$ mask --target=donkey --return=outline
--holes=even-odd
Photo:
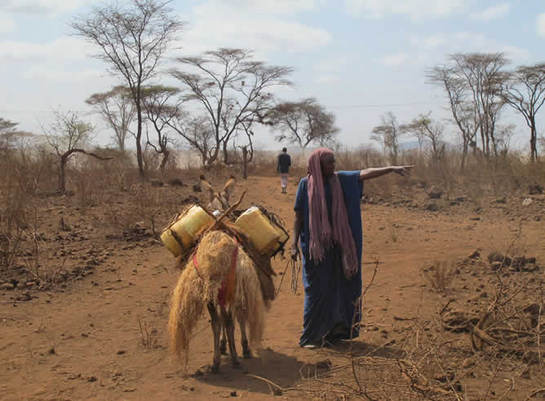
[[[214,212],[216,215],[229,209],[231,196],[234,191],[236,183],[236,179],[232,174],[225,183],[222,190],[217,193],[204,175],[200,175],[200,188],[208,193],[208,200],[207,209]],[[245,323],[239,320],[239,324],[241,333],[241,344],[244,358],[251,358],[252,354],[248,344],[245,327]],[[222,324],[220,347],[221,354],[227,354],[227,334],[226,325]]]
[[[187,364],[190,335],[206,306],[210,315],[214,342],[214,353],[211,371],[215,373],[219,371],[221,352],[220,332],[223,330],[224,335],[223,344],[228,344],[232,365],[236,367],[240,366],[234,339],[234,317],[240,324],[243,356],[251,357],[249,345],[256,346],[260,343],[264,328],[265,303],[258,275],[253,261],[246,253],[234,237],[219,230],[210,230],[204,234],[196,250],[186,263],[172,295],[168,326],[171,349],[176,356],[184,356]],[[235,184],[233,176],[228,180],[220,193],[214,192],[211,185],[201,175],[201,187],[209,191],[210,209],[220,206],[219,210],[226,211],[229,205],[229,199]],[[247,325],[249,329],[249,339],[246,332]]]

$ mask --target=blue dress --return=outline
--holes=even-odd
[[[300,244],[302,253],[303,273],[303,283],[305,294],[304,304],[303,331],[300,340],[300,346],[310,344],[321,345],[324,340],[333,342],[339,339],[347,339],[357,337],[359,333],[359,323],[361,319],[361,302],[360,297],[362,289],[361,266],[362,244],[363,235],[362,231],[360,203],[363,191],[363,182],[359,179],[361,171],[341,171],[337,173],[343,192],[348,218],[358,257],[358,272],[350,279],[346,279],[343,272],[341,258],[341,248],[336,244],[325,252],[323,261],[317,264],[309,258],[309,248],[310,240],[309,226],[308,183],[306,177],[301,180],[298,187],[294,209],[303,213],[304,222],[300,236]],[[329,216],[331,222],[331,209],[332,199],[330,185],[326,182],[324,186]]]

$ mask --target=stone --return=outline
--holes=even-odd
[[[496,261],[497,262],[492,262],[490,266],[492,271],[496,271],[500,270],[502,266],[502,262]]]
[[[471,254],[469,256],[470,259],[476,259],[480,257],[480,250],[478,249],[476,250]]]
[[[544,189],[541,185],[537,184],[535,185],[529,185],[528,189],[528,193],[531,195],[535,195],[542,194],[544,193]]]
[[[15,289],[15,285],[11,283],[7,282],[0,284],[0,290],[11,290]]]
[[[443,191],[438,189],[432,189],[429,193],[428,191],[428,195],[430,199],[439,199],[442,197],[443,193]]]
[[[434,212],[439,210],[439,206],[435,203],[429,203],[425,208],[425,210]]]
[[[539,266],[534,263],[528,263],[521,267],[522,272],[523,271],[526,272],[534,272],[539,270]]]
[[[498,252],[491,252],[488,256],[487,258],[489,263],[491,264],[494,262],[501,262],[503,266],[510,266],[512,261],[509,257]]]
[[[177,178],[175,178],[168,181],[168,184],[172,186],[184,186],[184,185],[181,179]]]

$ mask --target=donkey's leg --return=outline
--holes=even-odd
[[[207,305],[211,319],[211,324],[213,333],[214,341],[214,350],[213,363],[211,369],[212,373],[217,373],[219,370],[221,353],[220,352],[220,341],[221,321],[220,317],[217,312],[215,306],[211,302]]]
[[[220,345],[220,350],[221,354],[226,355],[227,353],[227,344],[226,346],[227,341],[227,337],[226,328],[224,324],[222,324],[221,338]]]
[[[234,337],[234,326],[233,317],[231,311],[227,311],[225,308],[221,307],[222,318],[225,328],[227,335],[228,343],[233,367],[239,367],[240,365],[237,354]]]
[[[251,358],[252,356],[251,351],[249,347],[248,342],[246,331],[246,320],[242,313],[238,313],[237,316],[237,320],[239,324],[241,335],[241,343],[243,355],[244,358]]]

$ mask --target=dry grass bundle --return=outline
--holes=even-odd
[[[177,357],[181,358],[183,356],[185,363],[187,363],[187,352],[191,334],[198,320],[202,315],[205,303],[202,299],[204,292],[204,281],[200,280],[195,269],[191,268],[187,268],[181,273],[176,286],[172,293],[169,318],[168,323],[168,331],[169,335],[171,352]]]
[[[256,273],[256,269],[252,260],[245,252],[239,252],[239,259],[236,272],[236,287],[233,307],[237,316],[248,323],[250,346],[255,349],[260,346],[264,330],[265,306],[260,285],[260,281]]]
[[[173,292],[168,327],[171,349],[176,356],[183,357],[187,364],[189,344],[192,332],[197,322],[203,313],[204,307],[208,304],[218,305],[218,291],[229,273],[235,248],[239,246],[235,240],[227,234],[221,231],[210,231],[203,236],[196,251],[197,269],[193,264],[193,258],[188,260],[184,269]],[[226,305],[226,309],[237,317],[245,319],[249,326],[250,344],[259,345],[263,333],[265,308],[259,281],[253,261],[243,250],[239,249],[236,263],[234,297],[231,303]]]

